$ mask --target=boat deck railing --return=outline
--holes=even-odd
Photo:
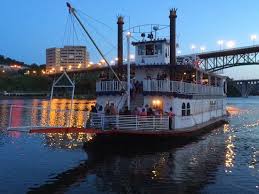
[[[149,92],[170,93],[174,94],[173,93],[189,95],[196,95],[223,96],[224,94],[224,90],[222,86],[213,86],[200,84],[190,83],[180,81],[160,80],[144,80],[143,83],[143,92]],[[99,92],[119,92],[123,89],[121,85],[118,81],[100,81],[96,83],[96,91]],[[126,82],[123,82],[124,87],[126,90],[127,86]]]
[[[126,91],[127,87],[127,83],[124,81],[121,82],[121,83],[118,81],[113,80],[111,81],[100,81],[96,83],[96,92],[119,92],[123,90],[124,88]]]
[[[169,130],[169,116],[157,116],[152,117],[148,116],[122,115],[107,115],[99,113],[89,113],[89,111],[75,110],[68,110],[52,109],[49,107],[43,107],[23,106],[11,105],[9,112],[8,125],[6,128],[9,130],[25,131],[29,131],[32,129],[71,128],[79,128],[103,130],[110,130],[114,129],[121,130]]]
[[[148,92],[159,92],[176,93],[190,95],[223,95],[223,87],[215,86],[211,86],[199,84],[183,82],[179,81],[161,80],[145,80],[143,83],[143,91]]]
[[[87,127],[98,129],[107,130],[111,129],[124,130],[148,130],[152,131],[157,130],[169,130],[169,117],[167,116],[153,116],[123,115],[114,115],[94,114],[90,114],[89,117],[89,121],[87,125]]]

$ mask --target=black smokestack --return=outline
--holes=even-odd
[[[124,19],[121,15],[120,17],[119,15],[117,23],[118,25],[118,56],[117,54],[118,62],[118,71],[119,75],[122,75],[123,63],[123,31]]]
[[[170,17],[169,15],[170,21],[170,64],[171,68],[170,68],[172,72],[173,67],[176,65],[176,23],[177,13],[177,9],[174,8],[170,10]]]

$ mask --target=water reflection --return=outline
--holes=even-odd
[[[44,137],[44,145],[55,149],[68,149],[72,150],[75,149],[82,148],[84,142],[92,140],[92,139],[94,136],[93,134],[77,133],[78,134],[72,133],[64,134],[60,133],[58,134],[46,134]]]
[[[0,132],[0,155],[2,170],[7,169],[0,177],[1,186],[0,193],[15,192],[16,185],[20,183],[20,188],[31,193],[147,193],[197,193],[201,192],[208,193],[256,193],[259,188],[259,168],[258,164],[259,158],[258,130],[259,104],[250,103],[250,99],[242,100],[237,104],[230,104],[235,110],[229,119],[229,124],[202,137],[199,141],[193,142],[183,147],[172,148],[168,150],[160,150],[156,152],[110,154],[105,156],[97,153],[82,152],[81,147],[84,142],[94,137],[85,134],[28,135],[20,132],[8,133]],[[48,121],[49,113],[47,109],[39,110],[35,109],[32,117],[28,118],[29,110],[18,110],[17,116],[21,123],[26,118],[34,123],[43,123]],[[14,104],[11,100],[0,103],[0,128],[8,123],[9,104]],[[50,102],[39,100],[35,101],[15,101],[19,104],[30,106],[48,107]],[[75,113],[71,119],[72,125],[83,125],[85,116],[79,111]],[[70,100],[55,100],[51,106],[65,110],[70,107]],[[64,120],[64,112],[53,112],[52,123],[67,124]],[[77,110],[85,110],[92,105],[86,101],[76,101],[73,107]],[[19,175],[19,182],[14,181]],[[31,176],[33,170],[36,176]]]
[[[83,127],[87,119],[86,114],[90,108],[96,101],[75,100],[72,107],[72,111],[68,110],[71,108],[70,100],[62,99],[53,99],[52,102],[45,100],[19,100],[9,101],[12,103],[5,103],[7,104],[0,103],[0,109],[2,117],[0,119],[0,128],[7,128],[9,124],[10,119],[11,127],[19,129],[19,128],[27,126],[42,126],[65,127],[69,125],[75,127]],[[12,109],[10,118],[10,105],[12,104],[16,105]]]
[[[194,193],[200,190],[207,184],[214,181],[215,177],[215,172],[220,164],[224,163],[225,159],[223,154],[227,145],[224,144],[224,139],[219,130],[203,139],[180,148],[173,148],[168,151],[164,151],[146,154],[140,154],[128,152],[117,155],[105,155],[105,157],[101,154],[96,153],[92,154],[89,158],[75,167],[54,176],[44,184],[30,188],[28,193],[49,193],[74,192],[73,185],[77,185],[76,191],[85,192],[96,192],[133,193],[173,193],[186,193],[190,192]],[[70,135],[65,137],[60,135],[54,137],[49,135],[45,137],[49,146],[60,147],[59,140],[70,139],[75,138]],[[94,178],[89,187],[89,178]],[[77,138],[83,138],[79,135]]]

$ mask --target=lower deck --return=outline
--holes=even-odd
[[[84,133],[100,135],[131,135],[158,136],[163,136],[168,137],[177,136],[175,137],[184,136],[190,136],[206,128],[216,127],[219,123],[222,124],[226,122],[226,117],[220,117],[201,124],[196,125],[192,127],[185,128],[181,130],[154,130],[144,129],[140,130],[124,129],[125,130],[119,129],[105,129],[83,128],[75,128],[71,127],[65,128],[36,128],[32,129],[28,132],[33,133]]]

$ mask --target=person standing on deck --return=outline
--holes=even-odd
[[[169,119],[169,129],[172,130],[173,128],[173,122],[175,115],[173,111],[173,109],[171,106],[170,109],[168,113]]]
[[[114,103],[111,103],[110,110],[110,115],[111,115],[109,120],[110,120],[109,124],[110,128],[115,129],[116,127],[116,118],[118,114],[118,112],[116,108]]]
[[[140,116],[147,116],[147,112],[146,112],[145,108],[143,108],[140,114]]]
[[[92,105],[91,107],[90,116],[90,122],[92,127],[96,127],[96,125],[98,122],[97,112],[98,113],[96,106]]]

